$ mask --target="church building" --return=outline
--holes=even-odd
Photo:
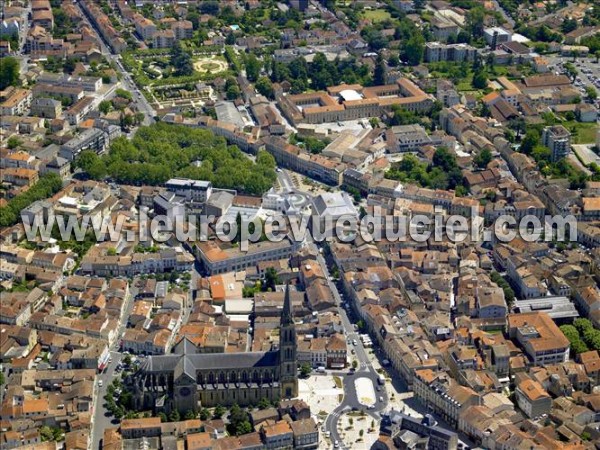
[[[148,356],[138,371],[130,377],[128,381],[134,395],[134,405],[137,410],[171,411],[175,409],[182,413],[192,410],[197,411],[202,407],[227,406],[235,404],[242,406],[255,405],[263,398],[273,401],[280,399],[298,397],[297,360],[297,345],[295,327],[293,321],[289,289],[287,286],[280,325],[280,343],[266,352],[222,353],[199,353],[197,347],[185,337],[176,345],[172,354]]]

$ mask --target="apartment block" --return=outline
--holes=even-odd
[[[108,135],[103,131],[96,128],[90,128],[85,130],[61,146],[59,153],[61,157],[65,158],[69,161],[73,161],[83,150],[92,150],[99,154],[103,152],[108,144]]]
[[[570,151],[571,139],[571,134],[566,128],[561,125],[554,125],[556,126],[544,127],[542,134],[542,144],[550,149],[552,153],[552,161],[556,161],[568,155]]]
[[[88,114],[92,111],[94,107],[95,101],[93,97],[86,96],[81,99],[65,112],[65,119],[72,125],[77,125],[84,120],[87,114]]]
[[[569,361],[569,342],[560,329],[545,312],[530,312],[532,313],[508,314],[508,330],[510,338],[517,342],[522,347],[529,358],[532,364],[538,366],[550,364],[559,364]]]
[[[426,44],[425,53],[425,62],[438,62],[442,61],[457,62],[462,62],[466,61],[470,62],[474,61],[477,56],[477,49],[469,45],[463,43],[459,44],[445,44],[438,42],[430,42]]]
[[[10,88],[3,92],[2,96],[4,99],[0,105],[0,114],[5,115],[22,115],[29,109],[32,98],[32,94],[30,90],[10,87]]]

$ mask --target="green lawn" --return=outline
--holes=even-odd
[[[583,123],[572,121],[567,122],[563,122],[562,125],[566,127],[572,134],[572,144],[582,144],[595,143],[596,135],[598,127],[596,123]]]
[[[363,12],[363,17],[366,19],[370,20],[375,23],[383,21],[391,18],[391,14],[387,11],[382,9],[379,9],[375,10],[367,10]]]
[[[494,68],[492,71],[488,72],[488,77],[491,79],[495,79],[502,76],[508,76],[509,72],[508,68],[503,66],[494,66]]]

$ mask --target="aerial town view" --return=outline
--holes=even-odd
[[[275,450],[279,449],[412,450],[600,450],[600,0],[0,0],[0,450]]]

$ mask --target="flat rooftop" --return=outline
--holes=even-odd
[[[568,297],[560,296],[549,296],[515,301],[514,306],[520,313],[537,312],[545,312],[554,320],[559,319],[578,318],[579,314],[574,304],[570,301]]]

